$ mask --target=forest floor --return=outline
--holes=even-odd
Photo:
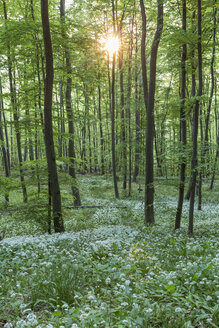
[[[203,203],[201,211],[195,210],[194,236],[189,238],[187,234],[189,202],[184,203],[181,232],[173,232],[178,192],[178,180],[172,178],[155,180],[155,210],[156,224],[152,226],[144,226],[143,191],[138,192],[139,184],[133,184],[132,196],[128,197],[126,192],[122,190],[119,200],[115,200],[111,177],[90,176],[79,176],[79,184],[83,205],[104,206],[95,208],[73,209],[69,183],[65,175],[60,176],[66,233],[47,235],[47,195],[46,184],[42,187],[41,194],[37,195],[35,188],[29,184],[29,200],[27,204],[22,204],[22,196],[19,190],[10,191],[10,205],[5,207],[3,194],[0,198],[0,222],[1,230],[6,229],[6,236],[0,243],[0,327],[11,328],[33,327],[42,328],[88,328],[144,328],[148,327],[181,328],[197,328],[218,327],[219,317],[219,183],[217,182],[212,192],[208,190],[209,183],[203,184]]]

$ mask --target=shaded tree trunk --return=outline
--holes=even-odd
[[[142,54],[142,69],[143,79],[144,95],[146,111],[147,115],[146,130],[146,149],[145,186],[145,223],[154,223],[154,174],[153,151],[154,129],[154,99],[155,95],[156,73],[156,68],[157,56],[158,48],[163,28],[163,0],[158,0],[157,3],[158,7],[157,16],[157,28],[152,44],[151,48],[150,69],[150,77],[149,82],[148,99],[147,97],[146,72],[146,68],[145,61]],[[146,28],[146,19],[144,7],[143,0],[140,0],[142,16],[143,30],[142,35],[144,38],[144,25]],[[144,53],[145,49],[145,44],[142,43],[142,53]]]
[[[211,180],[210,189],[211,191],[213,188],[213,186],[215,178],[217,163],[219,156],[219,126],[218,121],[217,104],[217,96],[216,98],[217,90],[217,85],[215,82],[215,117],[216,131],[217,135],[216,140],[216,151],[214,163],[213,168],[212,176]]]
[[[182,145],[180,146],[182,147],[180,153],[182,154],[181,159],[180,178],[179,191],[178,200],[178,204],[176,213],[175,226],[175,230],[180,228],[182,211],[184,195],[185,181],[186,158],[186,144],[187,140],[186,133],[186,122],[185,109],[186,87],[186,63],[187,51],[187,47],[186,43],[184,43],[182,48],[181,69],[181,97],[180,106],[180,141]],[[185,34],[186,32],[186,0],[182,0],[182,29]]]
[[[13,116],[15,124],[15,128],[17,145],[18,156],[19,164],[20,178],[23,196],[23,200],[26,204],[27,200],[27,193],[23,172],[23,162],[22,158],[21,141],[21,137],[19,127],[19,123],[18,110],[16,102],[16,92],[13,79],[12,68],[12,62],[10,52],[10,44],[8,44],[8,53],[7,57],[8,61],[8,69],[9,79],[11,98],[11,102],[13,110]],[[5,0],[3,0],[4,17],[5,21],[5,28],[7,34],[7,12]]]
[[[202,47],[201,43],[202,33],[202,21],[201,4],[201,0],[197,0],[198,18],[197,22],[198,32],[198,42],[197,46],[198,56],[198,69],[199,87],[197,95],[196,104],[195,102],[193,125],[194,123],[193,143],[193,147],[191,167],[192,171],[191,186],[190,202],[189,211],[189,222],[188,231],[189,235],[193,235],[194,217],[194,211],[195,193],[195,189],[197,174],[197,146],[198,126],[199,112],[200,98],[202,94]]]
[[[127,109],[128,129],[128,145],[129,149],[128,164],[128,195],[131,196],[131,185],[132,179],[131,181],[132,161],[132,139],[131,120],[131,83],[132,73],[131,66],[133,50],[133,33],[134,19],[134,15],[133,15],[130,28],[130,35],[129,50],[128,59],[129,57],[128,68],[128,81],[127,100]]]
[[[205,158],[205,154],[209,151],[209,146],[208,142],[209,136],[208,137],[209,126],[210,116],[212,101],[214,92],[215,82],[214,65],[215,59],[215,55],[216,35],[216,22],[217,24],[216,18],[217,10],[216,5],[213,10],[213,40],[212,55],[210,68],[211,74],[211,86],[209,99],[208,104],[206,117],[205,122],[204,144],[204,156]],[[216,4],[216,0],[214,2],[214,4]]]
[[[118,187],[117,183],[116,168],[116,160],[115,141],[115,63],[116,55],[114,51],[113,55],[112,68],[112,77],[111,100],[111,130],[112,136],[111,134],[112,150],[112,160],[113,176],[114,188],[115,196],[118,200],[119,196]],[[112,5],[113,25],[113,30],[115,36],[115,15],[114,4],[114,0],[112,0]]]
[[[104,159],[104,142],[103,133],[102,118],[101,101],[101,88],[99,83],[98,85],[98,114],[99,122],[100,140],[100,149],[101,167],[101,173],[103,176],[105,172]]]
[[[121,134],[122,154],[122,161],[123,181],[123,189],[125,190],[127,186],[127,161],[126,140],[126,131],[125,126],[126,128],[125,119],[125,105],[124,96],[123,69],[124,69],[123,64],[123,43],[122,26],[120,26],[119,30],[120,40],[120,45],[118,55],[119,66],[120,82],[120,94],[121,122]],[[120,25],[122,25],[122,21],[121,23]]]
[[[74,135],[74,129],[73,114],[71,97],[72,81],[71,74],[72,76],[72,71],[69,50],[66,44],[65,49],[65,54],[67,73],[66,99],[66,108],[68,119],[68,129],[70,137],[69,138],[68,153],[70,161],[69,168],[69,175],[71,176],[72,180],[72,184],[71,186],[72,192],[74,199],[74,206],[80,206],[81,202],[79,190],[77,185],[75,167],[75,156]],[[60,10],[61,22],[64,23],[65,15],[65,2],[64,0],[60,0]],[[64,36],[64,31],[63,33],[63,37],[66,38],[65,34]]]
[[[52,200],[53,210],[53,216],[54,226],[55,232],[64,232],[64,226],[62,214],[61,201],[61,197],[59,184],[57,170],[55,153],[53,136],[52,115],[52,102],[53,80],[53,56],[51,39],[50,32],[48,10],[48,0],[41,0],[41,15],[43,31],[44,47],[46,62],[46,76],[44,84],[45,89],[44,92],[44,127],[45,139],[46,153],[49,175],[51,187]]]
[[[4,135],[2,125],[2,112],[4,109],[3,101],[4,100],[0,99],[0,137],[2,153],[4,166],[5,172],[5,176],[8,177],[10,176],[10,166],[9,164],[7,150],[5,146]],[[6,191],[5,195],[5,199],[8,204],[9,202],[9,195]],[[0,79],[0,94],[2,97],[2,92],[1,81]]]
[[[196,81],[195,70],[196,72],[194,61],[194,50],[192,50],[191,54],[191,58],[192,76],[192,92],[191,94],[194,99],[196,92]],[[192,172],[190,175],[189,184],[187,192],[185,196],[185,199],[188,200],[190,199],[190,195],[192,183]],[[193,114],[192,121],[192,140],[193,142],[194,128],[194,123],[193,118],[194,120],[194,116]],[[195,15],[195,11],[193,11],[192,16],[192,25],[194,25]],[[194,104],[192,104],[192,112],[194,112]],[[193,29],[194,31],[194,26]]]
[[[138,37],[137,22],[136,25],[136,36],[135,61],[135,154],[134,167],[133,178],[133,182],[137,182],[137,177],[139,173],[140,152],[140,113],[138,97]]]

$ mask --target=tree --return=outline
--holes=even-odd
[[[193,134],[193,146],[192,155],[191,168],[192,174],[191,172],[192,177],[191,178],[191,193],[190,197],[189,216],[189,222],[188,231],[189,235],[193,235],[194,215],[194,209],[195,193],[195,189],[197,174],[197,150],[198,142],[197,144],[198,130],[199,109],[200,103],[200,98],[202,95],[202,54],[202,19],[201,0],[197,0],[197,20],[198,40],[197,44],[198,62],[198,74],[199,86],[197,94],[193,116],[194,127]]]
[[[41,0],[41,15],[43,31],[44,48],[46,63],[46,75],[44,83],[44,127],[45,141],[47,162],[48,168],[51,187],[52,200],[53,210],[53,216],[54,226],[55,232],[64,232],[64,225],[62,215],[61,201],[61,197],[58,176],[57,172],[56,159],[55,153],[53,136],[52,115],[52,102],[53,80],[53,58],[52,45],[50,31],[48,11],[48,0]]]
[[[23,161],[22,157],[21,140],[21,136],[19,124],[19,119],[18,108],[16,98],[16,93],[15,82],[13,77],[12,66],[12,61],[10,45],[8,42],[7,47],[7,55],[8,67],[8,71],[10,90],[11,104],[13,111],[13,115],[15,127],[16,138],[19,163],[20,178],[23,195],[23,199],[24,203],[26,203],[28,198],[27,197],[27,193],[24,176],[23,171]],[[8,21],[6,4],[5,0],[3,0],[4,17],[5,21],[5,30],[7,34],[7,19]]]
[[[182,147],[180,152],[181,156],[180,180],[179,189],[178,203],[176,215],[175,225],[175,229],[179,229],[180,227],[182,211],[183,202],[184,194],[185,180],[186,158],[186,120],[185,109],[186,87],[186,64],[187,50],[187,46],[185,42],[182,47],[181,70],[181,92],[180,99],[181,97],[180,108],[180,142],[182,143]],[[186,0],[182,0],[182,29],[185,34],[186,32]]]
[[[0,139],[2,152],[4,165],[5,172],[5,176],[8,178],[10,176],[10,172],[9,157],[7,152],[7,148],[5,147],[5,143],[3,130],[2,123],[2,112],[4,108],[3,101],[4,100],[0,99]],[[7,192],[5,194],[5,199],[8,204],[9,201],[9,196]],[[1,80],[0,81],[0,95],[2,98],[2,93]]]
[[[76,206],[80,206],[81,202],[79,190],[77,185],[75,169],[75,158],[74,135],[74,125],[73,118],[72,101],[71,97],[72,83],[72,76],[71,78],[72,72],[70,54],[70,53],[66,43],[65,46],[65,56],[67,72],[67,76],[66,97],[66,108],[68,119],[68,128],[70,137],[69,140],[68,153],[70,162],[69,167],[69,175],[71,176],[72,180],[72,192],[74,199],[74,205]],[[64,24],[65,20],[65,0],[60,0],[60,10],[61,24]],[[68,41],[65,39],[67,39],[62,25],[62,34],[65,41]]]
[[[157,15],[157,28],[152,44],[151,48],[150,63],[150,76],[149,80],[148,97],[147,95],[146,68],[144,56],[145,50],[145,42],[142,43],[142,69],[143,81],[145,104],[147,117],[146,128],[146,153],[145,186],[145,223],[153,224],[155,220],[154,217],[154,174],[153,151],[154,129],[154,105],[155,95],[156,73],[157,53],[160,40],[162,34],[163,26],[163,0],[158,0],[157,3],[158,8]],[[141,9],[143,26],[142,36],[143,41],[145,36],[146,22],[146,18],[143,0],[140,0]]]
[[[112,160],[113,176],[114,188],[115,194],[115,196],[118,200],[119,196],[118,187],[117,183],[116,166],[116,160],[115,141],[115,64],[116,54],[114,50],[113,54],[112,67],[112,76],[111,99],[111,122],[112,140]],[[112,0],[112,6],[113,26],[113,31],[115,37],[115,17],[114,0]]]

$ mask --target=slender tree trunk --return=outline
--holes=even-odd
[[[7,54],[8,62],[8,69],[9,79],[11,98],[11,102],[14,114],[13,115],[14,120],[15,124],[15,128],[17,144],[18,157],[19,161],[20,178],[23,195],[23,200],[26,204],[27,200],[27,195],[26,186],[24,180],[23,169],[22,165],[23,165],[22,157],[21,144],[21,137],[19,127],[19,122],[18,111],[16,101],[16,92],[13,80],[12,67],[12,63],[10,51],[10,44],[8,44],[8,56]],[[7,12],[5,0],[3,0],[4,17],[5,21],[5,29],[7,33]]]
[[[133,182],[137,182],[137,177],[139,173],[140,152],[140,114],[138,96],[138,35],[137,22],[136,25],[136,38],[135,43],[136,41],[135,56],[135,154],[134,167],[133,178]]]
[[[74,199],[74,206],[80,206],[81,202],[79,190],[77,184],[75,168],[75,156],[74,135],[74,129],[73,116],[73,112],[71,106],[71,88],[72,84],[71,73],[71,65],[70,61],[69,54],[66,54],[66,63],[68,76],[67,80],[66,95],[66,107],[68,119],[68,125],[70,137],[69,140],[69,150],[68,148],[69,154],[70,163],[69,168],[69,174],[72,178],[72,186],[71,186]]]
[[[213,186],[215,178],[217,163],[219,156],[219,134],[218,132],[217,141],[217,148],[214,162],[213,171],[211,181],[210,188],[208,189],[212,190],[213,188]]]
[[[204,159],[205,153],[204,146],[205,148],[204,141],[203,124],[202,118],[203,114],[202,113],[202,109],[199,104],[199,108],[200,116],[199,114],[200,127],[201,145],[200,165],[199,172],[199,177],[197,183],[196,191],[198,196],[198,204],[197,209],[200,210],[201,210],[202,200],[202,178],[204,171],[205,157]]]
[[[121,133],[122,153],[122,161],[123,181],[123,189],[125,190],[127,186],[127,161],[126,140],[126,131],[125,126],[126,128],[125,121],[125,108],[124,95],[123,70],[123,46],[122,25],[122,21],[121,24],[119,31],[120,39],[120,45],[118,55],[119,66],[120,84],[120,98],[121,118]]]
[[[185,109],[186,87],[186,63],[187,51],[187,47],[186,43],[184,43],[182,48],[181,69],[181,89],[180,116],[180,141],[182,144],[182,148],[180,153],[182,154],[181,158],[180,181],[179,188],[178,203],[176,215],[175,226],[175,230],[180,228],[182,211],[184,195],[185,181],[186,158],[186,144],[187,140],[186,133],[186,122]],[[186,32],[186,0],[182,0],[182,29],[185,34]]]
[[[113,176],[114,188],[115,196],[118,200],[119,196],[118,187],[117,183],[116,168],[116,160],[115,141],[115,63],[116,55],[114,51],[113,55],[112,68],[112,83],[111,94],[112,98],[111,103],[111,127],[112,137],[111,135],[112,141],[112,158]],[[115,36],[115,17],[114,4],[114,0],[112,0],[112,5],[113,25],[113,30]]]
[[[98,147],[97,130],[97,123],[95,119],[92,125],[93,129],[93,149],[94,165],[94,172],[97,173],[98,171],[98,155],[97,151]],[[93,101],[94,117],[97,118],[98,116],[97,109],[96,111],[97,106],[96,105],[96,99],[94,95],[93,97]]]
[[[191,94],[194,99],[196,92],[196,79],[195,72],[196,70],[194,62],[194,51],[193,49],[191,53],[191,57],[192,75],[192,92]],[[188,200],[190,199],[190,195],[192,183],[192,171],[190,175],[190,176],[188,189],[186,195],[185,194],[185,199]],[[194,120],[194,116],[193,114],[192,123],[192,140],[193,142],[194,128],[194,123],[193,118]],[[194,25],[195,15],[195,11],[193,11],[192,16],[192,25]],[[194,104],[192,104],[192,110],[194,113]],[[194,26],[193,29],[194,31]]]
[[[106,107],[106,116],[107,134],[107,140],[106,145],[107,143],[108,148],[107,152],[110,153],[112,150],[110,144],[110,140],[112,145],[112,139],[110,134],[109,121],[111,121],[112,121],[112,107],[111,90],[111,81],[110,70],[109,57],[109,53],[107,53],[107,67],[108,83],[108,87],[109,103],[109,113],[108,110]],[[108,170],[111,171],[112,164],[111,161],[108,161]],[[110,120],[109,120],[109,116],[110,116]],[[109,114],[108,116],[108,112]],[[112,124],[111,125],[112,127]],[[115,187],[114,188],[115,190]]]
[[[9,142],[8,131],[7,126],[7,122],[6,117],[4,111],[3,111],[2,115],[3,113],[4,129],[5,137],[6,147],[6,151],[8,160],[9,170],[11,167],[10,151]]]
[[[8,168],[7,171],[9,171],[9,176],[10,174],[10,154],[9,145],[8,134],[7,123],[4,111],[3,95],[2,90],[1,77],[0,80],[0,97],[1,95],[2,99],[0,99],[0,110],[3,117],[3,122],[1,116],[1,123],[2,135],[3,139],[1,140],[5,139],[5,143],[4,146],[7,158],[4,162],[7,163]],[[3,125],[4,127],[4,133],[3,130]],[[4,139],[4,135],[5,133],[5,137]]]
[[[59,77],[59,99],[60,99],[59,103],[60,121],[60,130],[61,134],[59,138],[59,156],[61,157],[65,155],[65,144],[63,140],[63,136],[65,132],[64,115],[64,105],[63,88],[63,82],[61,77]],[[61,56],[59,52],[59,60],[58,58],[59,68],[61,65]],[[61,7],[62,7],[60,3],[60,13],[61,11]],[[60,167],[61,169],[62,171],[62,167]]]
[[[53,80],[53,56],[51,39],[50,32],[48,10],[48,0],[41,0],[41,15],[43,31],[44,47],[46,62],[46,76],[44,84],[45,89],[44,94],[44,124],[45,141],[48,169],[51,187],[52,200],[53,210],[53,216],[54,226],[55,232],[64,232],[64,225],[62,216],[61,199],[60,189],[59,184],[57,171],[55,151],[54,146],[53,134],[52,117],[52,102]]]
[[[142,66],[143,82],[145,98],[145,105],[147,114],[146,131],[146,163],[145,172],[146,176],[145,181],[145,223],[153,224],[155,220],[154,219],[154,174],[153,151],[154,129],[154,99],[155,95],[156,73],[156,68],[157,56],[158,48],[163,28],[163,0],[157,0],[158,7],[157,18],[157,28],[151,48],[150,69],[150,76],[148,96],[148,101],[146,95],[147,95],[146,76],[145,78],[146,70],[146,64],[144,68],[144,59],[142,55]],[[144,10],[143,2],[144,1],[140,0],[143,26],[146,25],[146,20]],[[143,51],[145,46],[141,46]]]
[[[142,27],[141,46],[141,58],[142,74],[143,84],[144,98],[145,108],[147,112],[148,102],[148,82],[147,75],[146,56],[145,44],[146,40],[146,17],[144,4],[144,0],[140,0],[141,11],[142,21]]]
[[[211,86],[210,93],[207,110],[207,113],[205,121],[205,125],[204,142],[204,158],[207,151],[208,153],[209,149],[208,141],[209,137],[208,135],[209,127],[210,115],[212,102],[215,84],[214,64],[215,60],[215,55],[216,35],[216,29],[217,19],[216,21],[217,10],[216,6],[215,6],[213,10],[213,40],[212,55],[210,68],[211,72]],[[214,0],[214,4],[216,5],[216,1],[217,0]]]
[[[215,116],[216,134],[217,134],[216,139],[216,152],[214,162],[212,176],[210,187],[210,191],[211,189],[212,191],[215,178],[217,163],[219,156],[219,131],[218,116],[219,118],[217,111],[217,96],[216,98],[217,91],[217,87],[216,78],[215,80]]]
[[[203,132],[202,115],[200,111],[200,118],[201,140],[201,165],[199,174],[198,189],[198,210],[201,210],[202,202],[202,178],[204,173],[208,175],[209,171],[209,164],[208,164],[210,159],[209,156],[210,155],[209,150],[209,136],[208,132],[209,130],[209,126],[211,107],[214,90],[214,66],[215,52],[216,30],[216,14],[217,10],[216,6],[213,10],[213,25],[214,23],[213,32],[213,41],[212,56],[210,70],[211,68],[211,83],[210,96],[209,98],[207,110],[205,122],[205,130],[203,134]],[[207,171],[204,168],[206,163]]]
[[[74,134],[74,126],[73,117],[72,102],[71,98],[72,82],[72,77],[71,79],[72,71],[69,50],[66,44],[65,49],[65,54],[67,73],[66,99],[66,108],[68,119],[68,131],[70,136],[69,141],[69,145],[68,150],[70,162],[69,167],[69,175],[71,176],[72,180],[72,186],[71,186],[74,199],[74,206],[80,206],[81,202],[79,190],[77,185],[75,167],[75,157]],[[65,18],[65,0],[60,0],[60,12],[61,22],[63,25]],[[62,33],[64,38],[66,38],[66,37],[63,31]]]
[[[134,15],[133,15],[131,24],[130,29],[130,35],[129,50],[129,54],[128,73],[128,81],[127,100],[127,108],[128,128],[128,144],[129,148],[128,171],[128,195],[131,196],[131,185],[132,179],[131,181],[132,161],[132,139],[131,120],[131,83],[132,73],[131,66],[133,50],[133,33],[134,19]]]
[[[5,146],[4,135],[2,125],[2,112],[4,109],[3,101],[4,100],[0,99],[0,136],[1,146],[3,158],[4,167],[5,171],[5,175],[7,178],[10,177],[10,168],[8,158],[7,150]],[[9,195],[6,191],[5,196],[6,203],[9,203]],[[2,92],[1,81],[0,79],[0,96],[2,96]]]
[[[102,118],[101,101],[101,91],[100,82],[98,85],[98,114],[99,122],[100,140],[100,148],[101,154],[100,152],[101,164],[101,173],[103,176],[105,172],[104,157],[104,142],[103,133]]]
[[[199,87],[197,97],[198,95],[198,97],[195,104],[194,114],[194,118],[193,122],[194,122],[193,145],[193,149],[191,167],[192,171],[191,192],[190,198],[189,217],[189,222],[188,231],[189,235],[193,235],[194,217],[194,209],[195,193],[195,189],[197,174],[197,146],[198,126],[199,112],[200,98],[202,95],[202,47],[201,43],[202,33],[202,21],[201,4],[201,0],[197,0],[198,16],[198,22],[197,20],[198,28],[198,42],[197,46],[198,56],[198,69]]]

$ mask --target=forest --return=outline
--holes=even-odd
[[[217,90],[218,80],[217,43],[217,1],[212,0],[0,0],[0,247],[0,328],[148,328],[199,328],[218,327],[219,319],[219,117]]]

